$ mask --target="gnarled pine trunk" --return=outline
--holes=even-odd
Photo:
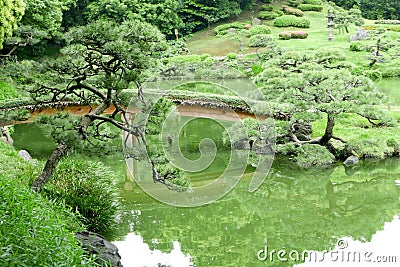
[[[58,145],[49,158],[46,162],[45,166],[41,173],[34,181],[32,185],[32,189],[35,191],[38,191],[50,180],[54,173],[56,167],[60,160],[65,156],[68,151],[68,147],[66,144],[62,143]]]
[[[49,158],[46,162],[45,166],[41,173],[34,181],[31,188],[35,191],[40,191],[44,186],[52,177],[55,171],[56,167],[59,162],[67,153],[69,149],[68,145],[64,143],[60,143],[53,152]],[[87,115],[100,115],[110,106],[109,101],[105,101],[96,108],[95,110]],[[89,126],[93,121],[90,117],[86,116],[82,118],[80,125],[79,132],[84,133]]]
[[[327,144],[333,136],[333,129],[335,125],[335,122],[334,115],[330,114],[328,114],[327,119],[327,123],[324,135],[321,137],[320,141],[319,141],[321,145],[326,146]]]

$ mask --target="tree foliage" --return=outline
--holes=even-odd
[[[378,0],[333,0],[336,4],[347,9],[349,9],[356,5],[360,7],[363,17],[370,19],[397,19],[400,15],[400,2],[396,0],[384,0],[386,1]]]
[[[36,78],[30,81],[34,82],[33,86],[27,87],[35,100],[39,103],[61,102],[71,100],[90,105],[94,103],[99,104],[91,110],[76,122],[71,122],[66,125],[63,119],[51,121],[60,129],[60,134],[65,136],[63,128],[71,128],[76,130],[79,137],[85,140],[108,138],[100,129],[104,123],[109,123],[121,129],[125,129],[122,123],[116,120],[116,114],[126,112],[120,103],[121,99],[120,94],[122,90],[139,83],[145,78],[144,72],[156,64],[155,58],[166,49],[166,43],[162,34],[154,27],[149,24],[137,21],[126,21],[120,24],[108,21],[100,21],[72,29],[67,34],[68,46],[62,50],[62,56],[51,60],[42,66]],[[34,181],[33,188],[40,189],[51,177],[59,161],[67,152],[73,143],[71,138],[59,138],[59,144],[48,160],[41,175]],[[115,109],[111,117],[101,115],[110,106]],[[89,130],[92,126],[95,130]]]
[[[120,23],[127,19],[138,19],[149,23],[158,27],[164,34],[169,35],[173,34],[175,28],[180,29],[183,25],[182,19],[178,15],[178,11],[180,7],[180,2],[171,0],[163,1],[156,1],[152,0],[142,1],[137,0],[133,1],[123,0],[103,0],[99,2],[91,2],[87,7],[86,14],[89,21],[95,21],[99,19],[110,19],[118,23]]]
[[[4,38],[11,36],[13,31],[17,28],[18,23],[21,19],[24,13],[25,9],[25,4],[23,0],[1,0],[0,3],[0,50],[3,46]]]
[[[349,66],[343,62],[344,58],[340,51],[333,50],[331,51],[318,51],[314,54],[306,54],[295,52],[288,52],[277,58],[269,61],[263,66],[264,71],[257,76],[256,80],[262,87],[265,95],[268,100],[279,104],[278,108],[290,118],[292,123],[298,119],[309,121],[319,114],[326,114],[327,122],[325,132],[323,136],[309,141],[301,141],[295,136],[293,126],[289,126],[289,136],[296,144],[309,143],[314,143],[323,145],[327,145],[332,138],[341,140],[333,135],[333,131],[335,124],[335,117],[342,113],[356,113],[371,119],[378,119],[374,109],[374,105],[378,104],[382,95],[378,93],[371,80],[362,76],[353,75],[348,68]]]
[[[165,1],[153,0],[146,0],[142,1],[136,0],[132,1],[124,0],[101,0],[100,2],[87,0],[76,0],[69,10],[65,12],[64,17],[63,26],[68,27],[82,25],[100,18],[107,18],[116,21],[122,21],[126,19],[139,19],[150,23],[157,26],[166,35],[173,35],[175,28],[185,35],[208,26],[212,23],[238,15],[245,9],[249,7],[254,2],[251,0],[225,0],[221,1],[199,0],[185,0],[177,1],[169,0]]]

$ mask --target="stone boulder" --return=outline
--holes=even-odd
[[[3,142],[12,146],[13,144],[13,140],[10,135],[9,132],[8,127],[6,126],[2,127],[0,127],[0,138]]]
[[[266,154],[273,155],[274,153],[274,149],[273,144],[270,144],[268,139],[264,138],[260,138],[262,139],[256,139],[252,146],[252,150],[257,154],[265,155]]]
[[[239,140],[234,142],[233,143],[232,145],[234,149],[241,150],[249,150],[250,148],[250,140],[247,138],[243,138]]]
[[[312,125],[310,123],[302,122],[303,123],[298,122],[294,122],[291,126],[292,133],[301,141],[307,141],[311,140],[312,129]]]
[[[22,158],[27,161],[31,161],[33,160],[31,156],[28,151],[24,150],[20,150],[18,153],[18,157],[19,156]]]
[[[121,262],[121,257],[118,252],[118,248],[115,245],[108,241],[102,236],[93,232],[85,231],[75,233],[76,238],[79,240],[82,246],[89,254],[94,254],[100,258],[96,261],[100,266],[109,267],[109,266],[116,267],[121,267],[123,266]]]
[[[364,40],[368,37],[368,32],[363,28],[358,28],[356,34],[352,36],[350,36],[349,40],[350,42]]]
[[[346,166],[352,166],[356,165],[359,161],[359,158],[355,156],[349,156],[344,162],[343,164]]]

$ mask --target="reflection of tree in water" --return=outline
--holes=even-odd
[[[343,166],[320,170],[301,170],[294,164],[287,164],[287,159],[274,161],[271,173],[260,189],[254,193],[247,192],[249,178],[245,178],[234,190],[223,199],[213,204],[197,208],[177,208],[150,201],[148,197],[135,193],[133,201],[137,203],[148,203],[143,205],[135,204],[125,206],[132,210],[140,210],[140,215],[125,214],[119,230],[123,236],[130,231],[129,224],[133,225],[133,230],[143,236],[144,240],[153,249],[172,250],[172,241],[177,240],[181,243],[183,252],[194,256],[198,266],[256,266],[261,264],[257,259],[256,252],[263,248],[266,240],[270,251],[284,249],[288,251],[294,249],[298,251],[332,249],[338,237],[351,236],[357,240],[370,240],[372,235],[383,228],[384,223],[392,220],[394,215],[399,214],[399,192],[393,180],[400,175],[400,160],[387,160],[383,162],[364,162],[361,169],[357,170],[352,176],[347,176]],[[288,266],[288,263],[268,262],[269,266]],[[153,242],[155,237],[159,243]]]

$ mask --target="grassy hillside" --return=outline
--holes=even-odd
[[[361,64],[367,64],[368,60],[364,57],[368,52],[350,52],[349,49],[350,44],[349,37],[355,34],[358,27],[351,24],[349,28],[349,33],[340,34],[338,29],[334,29],[334,40],[331,42],[328,41],[327,12],[334,7],[324,3],[322,12],[305,11],[303,18],[310,20],[310,27],[304,29],[292,27],[273,27],[274,20],[262,20],[261,24],[269,26],[271,30],[271,36],[276,43],[287,50],[305,51],[316,50],[322,48],[338,48],[344,50],[349,61],[356,61]],[[213,30],[217,25],[213,25],[209,29],[199,32],[188,38],[187,43],[188,47],[192,54],[201,54],[208,53],[214,56],[224,56],[230,53],[240,53],[239,48],[239,42],[230,38],[216,36]],[[279,33],[285,31],[296,31],[301,30],[308,33],[308,39],[279,40]],[[260,10],[261,3],[256,6],[252,12],[246,12],[236,19],[228,22],[239,21],[251,24],[252,18],[257,17]],[[244,48],[243,55],[257,50],[247,46],[249,38],[243,38]],[[274,10],[280,10],[283,2],[272,4]],[[373,24],[373,21],[365,20],[365,24]],[[400,33],[393,33],[393,35],[399,37]]]

